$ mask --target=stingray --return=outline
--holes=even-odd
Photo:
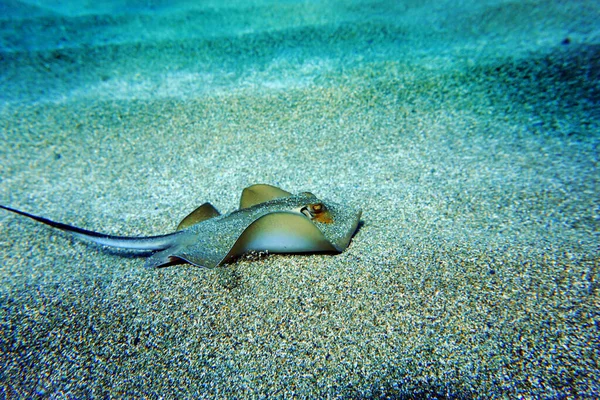
[[[181,221],[175,232],[166,235],[143,237],[129,237],[108,235],[57,222],[2,205],[0,208],[25,216],[68,233],[80,239],[102,245],[133,250],[157,251],[146,260],[145,267],[158,267],[182,263],[211,268],[230,262],[242,255],[251,252],[284,253],[341,253],[347,248],[360,220],[362,210],[318,199],[315,195],[309,192],[293,194],[271,185],[257,184],[243,190],[238,210],[222,215],[209,203],[204,203]]]

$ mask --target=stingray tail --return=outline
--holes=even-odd
[[[69,233],[77,238],[106,246],[137,250],[161,250],[172,246],[177,243],[177,238],[183,232],[177,232],[170,234],[157,236],[143,237],[125,237],[108,235],[53,221],[49,219],[31,214],[15,209],[6,206],[0,205],[0,208],[32,219],[42,223]]]

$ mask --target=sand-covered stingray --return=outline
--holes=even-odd
[[[203,204],[182,220],[174,233],[159,236],[143,237],[126,237],[106,235],[54,221],[1,205],[0,208],[22,215],[67,232],[81,239],[107,246],[138,250],[161,250],[148,258],[145,266],[156,267],[185,262],[202,267],[216,267],[245,253],[253,251],[263,251],[274,253],[342,252],[347,248],[360,220],[362,210],[318,199],[313,193],[306,192],[295,195],[273,186],[258,183],[243,190],[239,209],[223,216],[209,203]]]

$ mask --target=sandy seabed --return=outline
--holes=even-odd
[[[0,4],[0,199],[3,204],[88,229],[119,235],[153,235],[171,232],[188,212],[207,200],[224,212],[235,210],[243,187],[266,182],[292,192],[306,191],[363,209],[362,224],[348,249],[340,255],[249,255],[227,266],[212,270],[184,265],[155,270],[143,269],[143,256],[86,244],[26,219],[4,212],[0,213],[0,391],[5,398],[182,397],[390,398],[591,397],[600,390],[599,243],[600,6],[594,1],[339,1],[274,3],[267,1],[236,2],[224,8],[220,2],[163,2],[61,6],[49,1],[23,2],[14,0]]]

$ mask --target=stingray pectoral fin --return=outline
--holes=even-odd
[[[292,196],[292,194],[286,191],[271,185],[263,184],[255,184],[244,189],[240,201],[240,209],[247,208],[262,203],[279,198],[283,198]]]
[[[173,249],[168,249],[156,253],[145,260],[144,267],[149,268],[154,268],[165,267],[171,265],[184,263],[186,261],[180,257],[173,255]]]
[[[144,267],[149,268],[159,268],[179,264],[188,263],[197,266],[211,268],[217,266],[214,260],[204,259],[198,255],[192,256],[188,254],[183,246],[177,246],[158,252],[149,257],[145,262]]]
[[[229,245],[223,246],[219,245],[219,240],[215,241],[210,238],[205,239],[190,231],[181,231],[181,236],[177,242],[172,246],[162,251],[155,253],[146,260],[145,267],[154,268],[166,266],[186,262],[193,265],[202,267],[211,268],[215,267],[221,264],[228,252],[230,247]]]
[[[220,215],[219,211],[213,206],[209,203],[204,203],[189,214],[180,222],[176,230],[178,231],[189,227],[193,225],[198,223]]]
[[[322,233],[309,219],[302,215],[286,212],[277,212],[263,216],[252,223],[240,236],[228,254],[225,260],[231,259],[250,251],[266,251],[274,253],[336,252],[335,247],[326,239]]]
[[[215,246],[215,242],[203,244],[200,238],[189,236],[176,245],[172,247],[154,254],[146,261],[145,267],[160,267],[185,262],[198,266],[212,268],[234,259],[241,255],[250,251],[264,251],[276,253],[337,252],[336,248],[325,238],[323,234],[309,219],[302,215],[286,212],[277,212],[263,216],[250,224],[237,239],[230,248]]]

